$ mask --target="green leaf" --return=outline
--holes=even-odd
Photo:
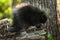
[[[47,36],[48,40],[53,40],[53,37],[52,36],[48,31]]]

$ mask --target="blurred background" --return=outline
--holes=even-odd
[[[39,40],[60,40],[60,0],[0,0],[0,35],[1,37],[0,37],[0,40],[16,40],[16,38],[15,36],[14,33],[10,35],[13,35],[13,37],[9,39],[7,38],[11,36],[6,36],[7,34],[11,34],[6,31],[7,25],[10,26],[11,25],[10,22],[12,22],[12,17],[14,16],[12,15],[12,10],[17,5],[23,2],[29,2],[31,5],[38,7],[38,8],[42,8],[40,6],[45,7],[46,12],[48,12],[48,14],[46,14],[48,16],[48,19],[47,22],[43,25],[42,29],[46,29],[46,32],[47,32],[47,37],[43,39],[39,39]],[[2,23],[2,22],[6,22],[6,20],[9,21],[9,22],[6,23]],[[5,21],[4,19],[6,19]],[[9,23],[9,25],[7,23]],[[26,40],[28,40],[27,38]],[[4,25],[4,24],[6,24]],[[19,40],[21,40],[19,39]],[[6,19],[7,18],[7,19]],[[3,26],[2,26],[3,25]],[[25,39],[24,39],[25,40]],[[32,39],[31,39],[32,40]],[[37,39],[36,40],[37,40]]]

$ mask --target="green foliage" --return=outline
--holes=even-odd
[[[47,36],[48,40],[53,40],[53,37],[52,36],[48,31]]]
[[[0,19],[2,19],[3,18],[3,14],[1,12],[0,14]]]
[[[7,18],[11,18],[12,16],[12,0],[0,0],[0,19],[7,17]]]
[[[20,4],[22,0],[17,0],[17,4]]]

